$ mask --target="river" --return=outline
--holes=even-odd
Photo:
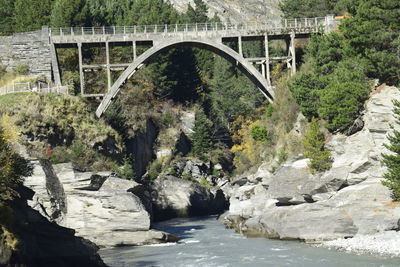
[[[107,248],[99,251],[105,263],[113,267],[130,266],[180,266],[184,267],[195,266],[293,266],[299,267],[304,266],[321,266],[325,267],[336,266],[342,267],[347,266],[400,266],[400,260],[367,255],[355,255],[322,248],[318,248],[296,241],[283,241],[260,238],[247,238],[229,229],[225,229],[222,223],[216,220],[216,217],[202,217],[198,218],[175,219],[156,224],[154,228],[175,234],[183,239],[177,243],[165,244],[136,247],[129,247]]]

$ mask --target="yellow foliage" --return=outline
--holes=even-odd
[[[12,117],[7,114],[3,114],[0,118],[0,126],[3,130],[3,136],[6,142],[11,143],[18,143],[20,139],[19,132],[20,134],[20,130],[18,127],[15,122],[15,118]]]

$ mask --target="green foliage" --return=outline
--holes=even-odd
[[[384,175],[385,180],[381,183],[389,188],[392,192],[392,196],[395,201],[400,201],[400,131],[393,129],[393,133],[388,136],[389,144],[383,145],[392,153],[386,154],[382,154],[382,161],[383,165],[387,167],[387,171]],[[394,106],[393,112],[396,118],[396,124],[399,125],[400,123],[400,102],[396,100],[393,100]]]
[[[242,76],[236,77],[234,66],[229,62],[222,58],[218,57],[214,66],[214,77],[210,82],[210,86],[211,92],[210,96],[211,100],[211,112],[213,116],[213,120],[230,131],[232,122],[239,116],[251,116],[255,109],[257,107],[262,103],[263,97],[256,87],[249,83],[248,79]]]
[[[320,96],[319,91],[325,87],[323,83],[318,76],[312,73],[301,73],[300,75],[296,76],[292,82],[290,83],[289,87],[296,101],[300,106],[302,112],[304,116],[310,119],[313,117],[317,117],[318,115],[319,100]]]
[[[270,134],[266,128],[262,126],[256,125],[252,127],[250,133],[251,131],[251,135],[254,140],[262,142],[267,142],[271,140],[271,138]]]
[[[350,127],[359,114],[364,102],[368,96],[368,92],[363,85],[355,82],[332,82],[321,92],[320,107],[318,110],[319,115],[328,122],[326,126],[330,131],[337,131],[335,130],[343,131],[349,127]]]
[[[310,43],[307,48],[307,55],[314,70],[317,75],[326,75],[332,73],[337,63],[343,59],[344,47],[343,49],[344,44],[340,35],[334,32],[333,33],[322,35],[317,34],[312,36]]]
[[[129,156],[125,156],[123,162],[122,166],[119,167],[115,170],[118,176],[122,178],[130,180],[134,180],[136,176],[136,174],[134,170],[134,162],[133,157]]]
[[[194,0],[195,7],[193,8],[191,4],[188,4],[188,8],[186,14],[188,22],[195,23],[203,23],[208,22],[208,19],[207,14],[208,10],[207,5],[202,1],[204,0]]]
[[[84,26],[88,24],[87,21],[89,16],[88,9],[87,5],[85,0],[67,0],[69,1],[61,0],[56,0],[53,7],[51,12],[51,16],[50,25],[53,27],[63,27],[80,26]]]
[[[22,179],[23,177],[31,175],[33,169],[30,163],[25,159],[20,156],[15,152],[11,146],[5,139],[3,134],[3,130],[4,129],[0,128],[0,203],[9,200],[11,200],[19,196],[17,189],[22,183]]]
[[[163,166],[162,162],[160,160],[156,160],[152,162],[149,167],[148,170],[147,175],[148,173],[148,179],[150,180],[154,180],[161,174]]]
[[[18,64],[15,71],[16,71],[17,74],[21,75],[25,75],[29,73],[29,68],[27,64],[23,63],[19,64]]]
[[[196,112],[195,119],[195,124],[193,129],[192,140],[192,150],[195,156],[204,157],[211,151],[213,145],[211,137],[211,129],[212,123],[207,117],[202,109],[200,109]]]
[[[397,84],[400,80],[399,34],[400,28],[399,12],[400,8],[400,2],[396,0],[384,0],[380,1],[368,0],[360,0],[354,9],[354,16],[341,22],[340,28],[349,45],[352,54],[364,58],[369,77],[379,78],[382,83],[385,82],[393,84]]]
[[[0,0],[0,35],[8,35],[12,33],[14,25],[13,24],[14,4],[15,0]]]
[[[20,32],[29,31],[41,29],[42,25],[49,25],[50,19],[51,9],[53,0],[15,0],[14,27],[14,32]]]
[[[303,1],[295,0],[282,0],[280,3],[280,8],[286,17],[289,18],[318,17],[333,13],[336,5],[340,0],[301,0]]]
[[[316,173],[325,171],[330,169],[332,164],[331,155],[330,151],[325,149],[325,139],[323,134],[320,130],[317,120],[313,118],[310,125],[309,130],[306,134],[303,143],[305,150],[304,156],[310,159],[309,165],[308,165],[312,173]]]

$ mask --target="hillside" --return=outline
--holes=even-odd
[[[213,17],[216,13],[224,23],[228,21],[238,23],[262,22],[262,20],[275,18],[282,15],[278,5],[279,5],[280,0],[247,0],[243,1],[235,0],[204,0],[209,9],[208,12],[208,16]],[[187,5],[190,4],[194,6],[194,0],[169,0],[174,7],[174,8],[181,12],[185,12],[187,9]]]

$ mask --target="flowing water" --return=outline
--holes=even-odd
[[[208,266],[294,266],[321,266],[325,267],[336,266],[344,267],[349,266],[400,266],[400,259],[393,259],[367,255],[357,255],[320,248],[316,248],[306,244],[294,241],[282,241],[259,238],[247,238],[236,233],[232,230],[225,229],[222,223],[216,220],[216,217],[201,217],[203,218],[175,219],[154,225],[156,229],[176,234],[182,238],[178,243],[165,244],[136,247],[129,247],[109,248],[100,250],[100,254],[107,265],[118,267],[123,266]]]

